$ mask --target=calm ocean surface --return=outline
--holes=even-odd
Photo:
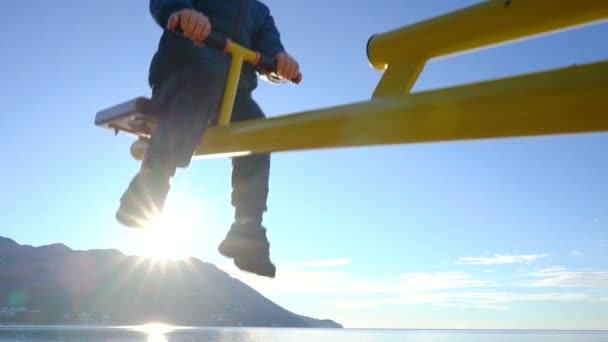
[[[291,342],[295,341],[314,342],[369,342],[373,341],[382,342],[395,341],[414,342],[431,341],[454,342],[474,341],[505,342],[535,342],[539,341],[572,342],[608,342],[608,331],[524,331],[494,330],[490,331],[468,330],[366,330],[350,329],[336,330],[330,329],[236,328],[213,328],[139,327],[54,327],[32,326],[0,326],[0,341],[46,342],[63,341],[110,341],[125,342],[136,341],[153,342],[192,341],[227,342]]]

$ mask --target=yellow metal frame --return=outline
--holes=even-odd
[[[528,75],[394,97],[380,97],[367,101],[341,106],[264,119],[248,121],[210,129],[197,150],[196,155],[225,154],[234,152],[251,153],[414,143],[557,134],[584,133],[608,131],[608,61]]]
[[[233,109],[234,101],[237,90],[243,63],[247,62],[255,65],[260,57],[257,53],[231,41],[226,48],[226,52],[230,54],[232,58],[229,72],[219,115],[218,125],[227,125],[230,123],[231,115]]]
[[[368,56],[371,63],[375,68],[384,72],[383,78],[374,92],[374,96],[403,95],[411,89],[426,62],[430,59],[535,36],[600,21],[608,18],[608,2],[593,0],[565,0],[557,2],[553,0],[491,0],[419,23],[374,36],[368,42]]]
[[[251,52],[236,44],[232,45],[233,63],[223,102],[220,125],[208,130],[194,156],[211,156],[316,149],[524,136],[580,133],[608,131],[608,61],[577,66],[438,90],[408,94],[429,59],[467,51],[596,22],[608,18],[608,1],[590,0],[564,0],[557,3],[553,0],[493,0],[406,27],[373,36],[368,43],[367,52],[371,64],[384,73],[370,100],[341,106],[228,125],[243,59],[249,61],[256,57]]]

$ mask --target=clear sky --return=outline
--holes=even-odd
[[[239,273],[216,249],[231,223],[230,190],[230,164],[227,159],[199,160],[176,177],[167,208],[181,223],[163,241],[177,251],[218,265],[287,309],[309,316],[334,319],[350,327],[436,328],[535,328],[608,329],[608,134],[591,134],[584,135],[282,153],[273,155],[267,225],[278,273],[275,281]],[[2,146],[0,235],[34,246],[62,242],[74,249],[117,248],[127,254],[147,255],[161,249],[144,236],[117,225],[113,217],[121,194],[140,165],[129,156],[130,138],[93,126],[96,111],[140,95],[149,95],[146,73],[161,30],[150,17],[147,0],[63,1],[8,0],[0,14],[0,76]],[[269,117],[368,99],[381,75],[368,65],[364,47],[370,35],[471,5],[477,1],[329,0],[293,1],[268,0],[288,50],[299,59],[305,78],[301,86],[273,86],[262,83],[255,96]],[[550,36],[429,62],[413,91],[417,91],[608,59],[608,25],[600,24]]]

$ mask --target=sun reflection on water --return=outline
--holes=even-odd
[[[138,326],[133,328],[133,330],[141,332],[147,334],[147,342],[168,342],[166,335],[174,330],[174,328],[168,325],[161,323],[150,323],[144,325]]]

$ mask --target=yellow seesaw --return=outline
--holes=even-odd
[[[589,0],[492,0],[409,26],[372,36],[368,42],[367,53],[370,63],[384,74],[370,100],[356,103],[281,116],[229,124],[234,98],[242,63],[257,63],[260,55],[233,42],[217,46],[233,56],[218,124],[207,131],[194,155],[214,157],[257,153],[475,139],[582,133],[608,131],[608,61],[599,62],[412,94],[411,89],[429,59],[516,40],[605,20],[608,16],[608,1]],[[98,112],[95,121],[95,125],[135,135],[138,139],[131,147],[133,158],[142,160],[148,140],[156,122],[153,106],[146,97],[138,98]]]

